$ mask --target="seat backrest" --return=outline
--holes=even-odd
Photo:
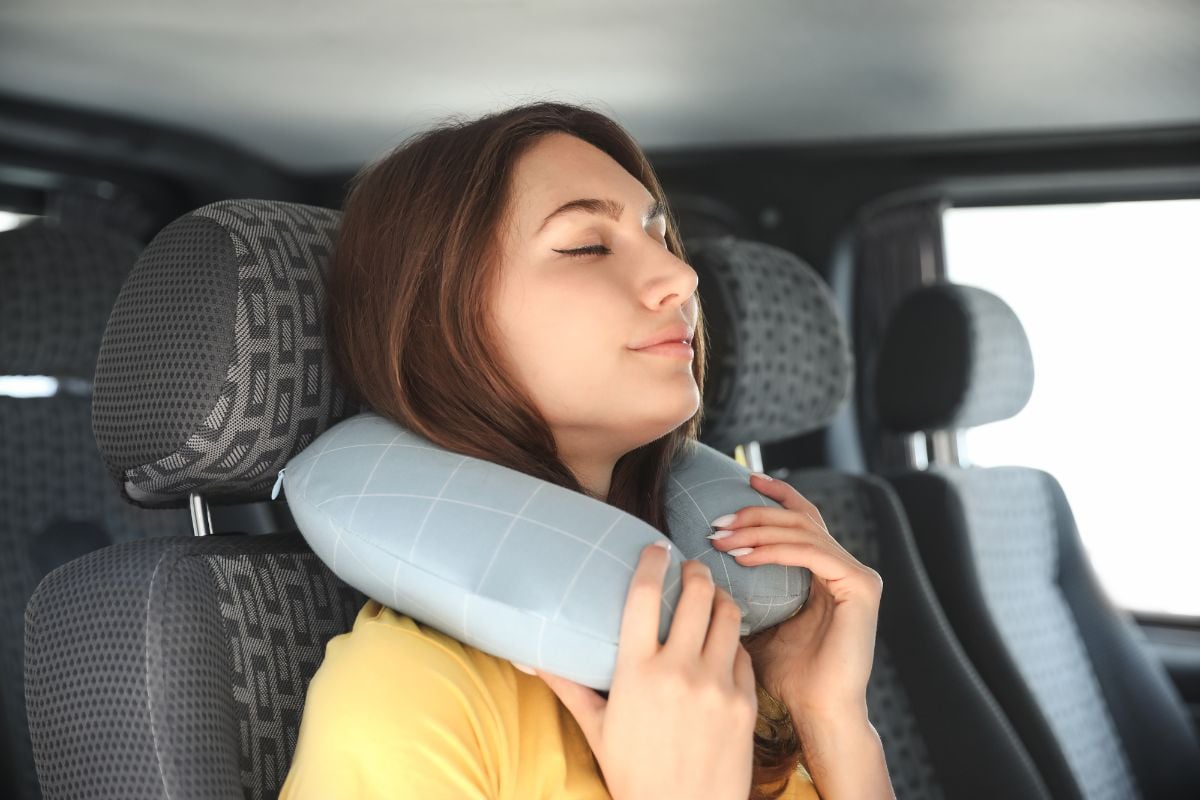
[[[791,484],[818,507],[833,536],[859,561],[879,572],[884,580],[873,667],[867,691],[868,715],[879,733],[897,798],[1026,798],[1050,796],[1032,761],[953,635],[918,559],[909,528],[894,491],[879,478],[827,469],[791,469],[764,459],[769,472]],[[714,342],[713,363],[726,364],[705,402],[721,422],[704,437],[711,446],[728,449],[739,443],[775,444],[830,423],[849,396],[853,372],[848,340],[833,295],[813,269],[793,255],[776,247],[724,238],[688,243],[690,261],[700,276],[700,292]]]
[[[98,229],[67,227],[38,222],[0,233],[0,376],[7,376],[7,388],[0,391],[0,505],[4,512],[0,522],[0,747],[9,766],[0,776],[6,797],[28,800],[39,797],[25,710],[23,671],[24,608],[41,578],[54,568],[85,553],[115,543],[144,537],[151,531],[187,535],[191,529],[182,511],[156,515],[123,502],[112,486],[94,441],[91,426],[91,388],[100,341],[113,303],[142,246],[135,239]]]
[[[1151,657],[1143,635],[1129,613],[1116,608],[1102,590],[1087,558],[1062,488],[1048,472],[1016,465],[985,468],[950,464],[887,475],[908,512],[920,553],[958,637],[1025,742],[1057,798],[1200,798],[1200,747],[1182,701],[1161,664]],[[1033,365],[1029,342],[1015,313],[998,296],[975,287],[935,283],[911,293],[892,316],[879,356],[876,400],[881,420],[893,432],[954,431],[1014,416],[1032,393]]]
[[[72,561],[46,576],[30,601],[26,617],[26,696],[37,773],[46,798],[261,798],[277,796],[295,744],[307,685],[331,636],[348,630],[365,598],[333,577],[296,533],[286,534],[157,538],[111,546]],[[357,410],[331,382],[321,329],[323,286],[339,215],[332,210],[285,203],[224,200],[185,215],[160,232],[141,255],[121,290],[102,342],[95,380],[94,428],[105,462],[125,498],[148,508],[184,508],[192,496],[221,504],[265,501],[278,469],[321,430]]]
[[[272,798],[278,794],[294,752],[308,683],[324,656],[325,644],[333,636],[349,630],[366,597],[336,580],[297,533],[253,536],[166,537],[105,548],[56,570],[40,585],[29,615],[27,675],[34,748],[44,795],[48,798]]]

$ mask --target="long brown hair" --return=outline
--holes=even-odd
[[[506,212],[510,182],[516,161],[541,135],[562,131],[590,143],[611,156],[659,201],[667,201],[649,161],[628,132],[606,115],[585,107],[541,101],[470,120],[452,119],[411,137],[355,174],[346,200],[328,289],[327,322],[334,369],[345,388],[367,407],[451,451],[493,462],[586,494],[580,482],[559,457],[549,424],[505,370],[489,308],[498,273],[499,227]],[[664,487],[674,455],[699,435],[703,406],[692,418],[660,438],[624,454],[615,464],[607,502],[667,533]],[[800,758],[799,741],[786,708],[757,685],[759,713],[754,736],[754,776],[750,800],[772,800],[780,795]],[[706,333],[702,308],[693,339],[693,375],[703,391],[707,357]],[[666,240],[671,253],[685,258],[674,216],[668,210]],[[742,640],[752,658],[763,641],[755,634]]]

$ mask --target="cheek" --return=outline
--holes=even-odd
[[[576,281],[570,284],[545,282],[511,287],[498,297],[497,316],[503,339],[502,344],[527,389],[540,401],[576,405],[583,399],[596,397],[596,387],[609,387],[625,353],[622,326],[618,313],[620,307],[608,291],[594,281]]]

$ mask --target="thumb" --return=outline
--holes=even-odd
[[[599,751],[601,741],[600,732],[607,701],[593,689],[570,680],[550,673],[534,669],[535,674],[546,683],[576,720],[594,753]]]

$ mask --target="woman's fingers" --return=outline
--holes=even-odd
[[[747,566],[769,563],[807,567],[817,576],[830,580],[836,580],[846,577],[855,567],[854,563],[849,562],[840,555],[817,543],[798,541],[781,542],[760,544],[752,547],[750,552],[743,555],[734,556],[739,564]],[[737,551],[743,548],[732,548]]]
[[[744,548],[751,548],[749,553],[733,556],[740,565],[751,566],[770,563],[809,568],[815,576],[830,582],[850,581],[848,585],[860,590],[882,591],[882,579],[876,571],[860,563],[839,546],[835,548],[811,536],[806,540],[800,538],[796,529],[772,529],[756,528],[724,539],[713,541],[713,546],[724,551],[739,551]]]
[[[716,588],[709,567],[696,560],[685,561],[681,567],[683,587],[665,644],[660,645],[658,641],[664,578],[669,562],[669,554],[648,545],[642,552],[629,589],[622,618],[618,658],[644,662],[662,650],[677,654],[683,660],[691,662],[701,655],[724,670],[733,670],[740,640],[741,609],[726,590]]]
[[[661,645],[658,640],[664,580],[671,558],[667,549],[651,544],[643,548],[631,581],[623,611],[618,650],[618,660],[629,659],[639,662],[644,661],[657,653]]]
[[[835,539],[823,530],[814,529],[812,525],[797,517],[796,512],[775,510],[790,516],[783,517],[783,524],[748,524],[742,527],[728,529],[730,534],[719,539],[710,540],[713,548],[724,552],[737,551],[742,548],[757,548],[764,545],[782,543],[810,543],[837,554],[849,562],[857,564],[857,560]]]
[[[715,585],[708,567],[700,561],[688,560],[682,566],[682,592],[676,608],[664,650],[688,661],[694,660],[701,652],[708,634],[714,601]]]
[[[740,631],[742,612],[737,603],[725,589],[717,587],[714,594],[711,623],[703,648],[702,656],[713,663],[724,675],[734,671],[736,667],[735,661],[740,643]]]
[[[752,474],[751,479],[751,486],[757,491],[777,501],[787,509],[802,512],[821,528],[828,529],[818,508],[795,488],[785,481],[768,479]]]
[[[795,527],[809,530],[831,537],[822,520],[814,519],[812,515],[802,510],[764,506],[747,506],[737,511],[731,523],[719,527],[723,529],[737,530],[749,527],[760,526]]]

